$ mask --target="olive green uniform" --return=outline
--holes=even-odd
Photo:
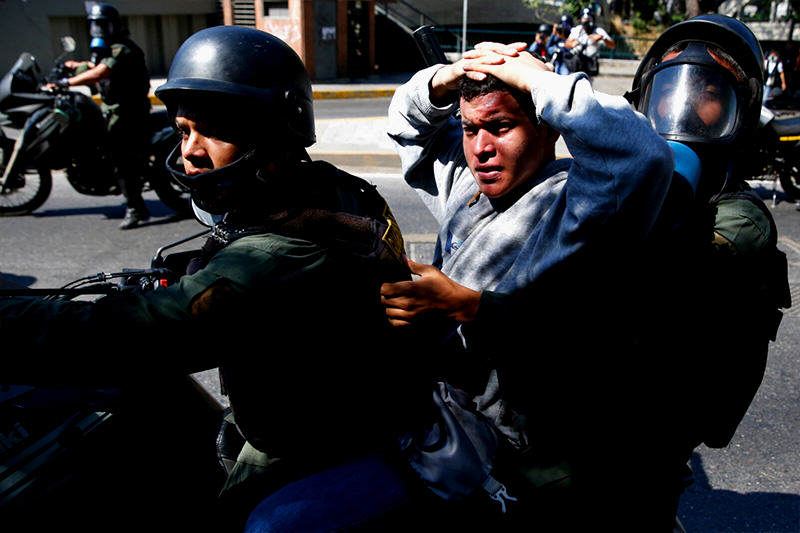
[[[150,107],[149,96],[149,76],[142,51],[131,39],[122,39],[111,45],[111,54],[99,62],[111,69],[111,76],[99,82],[98,87],[102,100],[102,110],[106,120],[109,146],[114,164],[116,168],[120,187],[130,208],[144,210],[144,203],[141,197],[141,181],[146,153],[148,128],[147,123]]]
[[[428,400],[422,388],[414,395],[414,384],[424,380],[409,348],[403,348],[403,338],[385,319],[379,298],[380,283],[408,277],[401,259],[403,240],[386,204],[369,185],[324,163],[303,164],[287,186],[272,188],[277,205],[263,205],[235,217],[231,212],[205,245],[203,267],[168,287],[101,298],[95,302],[50,302],[37,299],[0,299],[0,325],[6,353],[28,353],[32,357],[0,359],[4,381],[19,383],[46,382],[100,384],[132,381],[140,388],[143,370],[156,375],[197,371],[218,366],[239,427],[248,443],[247,449],[267,463],[277,457],[294,468],[292,476],[385,445],[392,429],[402,429],[404,417],[413,417],[412,403]],[[122,345],[115,338],[123,328],[127,332]]]

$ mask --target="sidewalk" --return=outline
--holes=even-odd
[[[389,73],[387,74],[375,75],[357,79],[341,79],[312,82],[313,99],[363,98],[380,97],[391,97],[396,89],[410,78],[413,73]],[[639,60],[605,59],[600,59],[600,76],[617,77],[633,77],[639,64]],[[153,94],[154,90],[166,81],[164,78],[152,78],[151,83],[151,100],[154,105],[162,105]]]

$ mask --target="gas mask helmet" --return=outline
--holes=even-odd
[[[664,57],[671,57],[653,68],[643,79],[644,90],[640,109],[649,119],[658,133],[670,143],[676,156],[676,168],[682,168],[685,172],[698,173],[694,178],[688,177],[695,192],[701,184],[699,174],[716,183],[703,183],[702,187],[721,188],[720,179],[724,180],[729,171],[730,153],[731,146],[738,138],[745,106],[741,104],[748,97],[749,89],[746,82],[740,82],[731,70],[722,64],[720,55],[712,51],[703,43],[689,42],[684,49],[668,53]],[[689,164],[682,160],[693,160]]]

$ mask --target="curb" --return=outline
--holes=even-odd
[[[400,171],[402,167],[399,156],[394,152],[385,151],[365,152],[325,151],[308,150],[312,157],[324,160],[336,166],[349,167],[366,167],[391,168]]]
[[[319,89],[321,90],[313,90],[313,97],[315,100],[320,99],[333,99],[356,98],[367,98],[390,97],[394,95],[396,88],[377,88],[375,89],[355,89],[333,90]]]
[[[343,90],[313,90],[313,97],[315,100],[324,99],[340,99],[363,98],[379,98],[386,97],[391,98],[395,92],[395,88],[389,89],[365,89]],[[148,97],[152,106],[161,106],[165,104],[153,94],[149,94]],[[99,105],[101,104],[101,99],[99,95],[92,95],[92,100]]]

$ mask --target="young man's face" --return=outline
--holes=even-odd
[[[223,167],[234,162],[241,154],[241,150],[223,130],[227,129],[216,127],[211,123],[216,121],[208,120],[204,121],[202,117],[180,106],[175,117],[175,126],[181,135],[181,152],[185,173],[191,175],[199,174]]]
[[[533,176],[541,164],[554,159],[554,146],[557,135],[544,126],[536,127],[512,95],[504,91],[496,91],[465,101],[462,97],[460,105],[463,130],[463,148],[468,165],[482,193],[491,198],[501,198]]]

